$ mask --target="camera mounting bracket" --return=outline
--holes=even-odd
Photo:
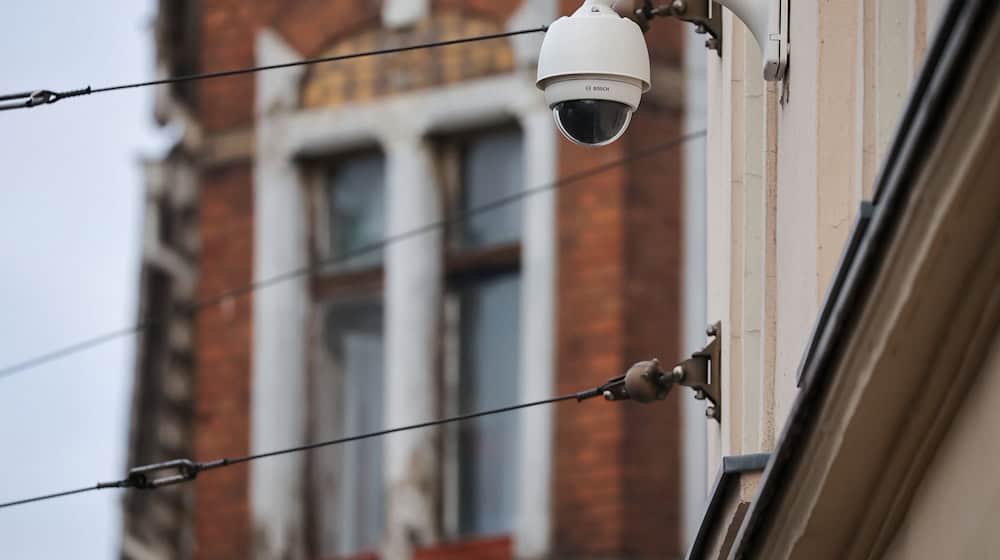
[[[706,408],[706,416],[721,422],[721,322],[717,322],[707,327],[706,332],[712,339],[707,345],[700,350],[693,353],[691,357],[677,364],[673,369],[672,375],[678,384],[692,388],[695,392],[695,398],[699,400],[708,400],[710,404]]]
[[[721,7],[716,1],[698,0],[674,0],[668,4],[654,7],[651,0],[646,0],[642,8],[636,10],[633,18],[645,32],[650,28],[649,21],[656,17],[674,17],[682,21],[693,23],[696,33],[710,35],[705,43],[705,47],[716,52],[720,57],[722,44],[722,28]]]
[[[654,7],[651,0],[646,0],[642,8],[636,10],[634,18],[643,30],[647,30],[649,19],[662,16],[674,17],[695,24],[697,32],[710,34],[711,38],[706,41],[706,47],[714,50],[721,55],[722,30],[720,5],[728,9],[747,26],[761,49],[763,66],[762,70],[764,81],[782,81],[787,71],[789,55],[789,0],[674,0],[664,5]]]

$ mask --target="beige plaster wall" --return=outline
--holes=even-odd
[[[963,406],[938,450],[914,497],[909,511],[884,558],[888,560],[910,560],[951,558],[974,559],[994,559],[1000,550],[1000,485],[995,476],[1000,470],[1000,448],[997,444],[997,427],[1000,423],[1000,336],[996,336],[985,364],[976,381],[970,388]]]
[[[730,275],[728,252],[730,233],[729,210],[730,206],[729,165],[728,156],[731,133],[731,121],[728,109],[724,110],[722,102],[724,96],[728,99],[728,84],[723,75],[724,61],[712,52],[705,50],[707,95],[706,112],[707,127],[706,152],[706,248],[707,252],[706,261],[706,313],[709,322],[721,320],[729,308],[729,296],[728,279]],[[728,452],[728,444],[722,444],[726,438],[721,426],[717,422],[707,421],[708,448],[707,473],[711,484],[720,465],[720,457]],[[723,343],[723,371],[727,366],[725,337]],[[723,412],[725,415],[727,398],[723,395]]]
[[[711,111],[720,118],[710,121],[711,140],[718,149],[709,153],[709,259],[709,319],[723,322],[723,371],[729,372],[723,387],[723,408],[727,419],[721,427],[718,453],[726,455],[759,451],[765,436],[762,431],[762,403],[771,401],[773,383],[764,380],[773,378],[773,367],[765,367],[765,288],[768,274],[773,275],[766,265],[768,186],[765,170],[769,145],[765,129],[767,90],[761,76],[761,54],[751,35],[739,21],[727,13],[724,18],[725,42],[723,61],[731,59],[737,63],[709,65],[710,83],[719,83],[719,95],[710,98]]]
[[[881,159],[887,150],[941,9],[942,0],[795,1],[791,12],[789,73],[784,83],[764,84],[760,79],[760,50],[741,22],[727,11],[724,15],[723,57],[708,52],[708,257],[708,317],[723,322],[723,425],[709,429],[710,457],[770,450],[798,392],[796,374],[807,341],[862,200],[870,199]],[[710,460],[710,474],[718,466]]]

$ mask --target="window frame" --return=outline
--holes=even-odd
[[[307,441],[318,441],[353,435],[344,431],[344,402],[341,398],[326,399],[332,393],[341,393],[337,388],[345,383],[348,373],[342,364],[337,364],[326,339],[330,334],[327,321],[329,316],[338,305],[377,305],[384,312],[386,302],[381,292],[370,292],[361,294],[357,293],[342,297],[313,300],[309,320],[310,344],[307,359],[308,411],[306,425]],[[320,513],[322,499],[333,498],[330,509],[335,510],[338,517],[345,514],[339,510],[342,498],[337,492],[343,477],[344,453],[358,450],[356,446],[335,446],[311,453],[305,463],[306,499],[307,538],[310,550],[317,554],[321,553],[323,542],[321,538]],[[333,489],[328,496],[322,485],[316,488],[321,476],[325,476]],[[374,548],[353,551],[349,557],[360,556],[377,551],[377,544]],[[333,375],[334,379],[322,380],[319,375],[327,371]],[[331,424],[335,427],[333,432],[323,432],[321,426]],[[336,533],[335,546],[340,547],[342,535]],[[378,439],[358,443],[378,445]],[[382,341],[384,346],[385,327],[383,318],[382,331]],[[387,520],[383,517],[381,529],[384,533]],[[342,527],[338,521],[335,530],[339,531]],[[386,463],[383,455],[383,470]],[[383,493],[388,491],[383,485]]]
[[[332,247],[329,180],[339,166],[351,160],[376,155],[381,156],[383,166],[387,166],[387,154],[378,145],[368,144],[356,148],[318,157],[299,158],[300,183],[305,190],[307,251],[310,273],[308,278],[310,298],[307,362],[306,366],[309,395],[306,431],[310,442],[326,438],[330,434],[321,434],[317,425],[320,418],[333,417],[339,434],[344,435],[342,423],[345,411],[339,399],[321,404],[327,409],[326,415],[315,409],[321,406],[319,399],[328,392],[319,377],[324,372],[334,372],[338,379],[327,383],[343,382],[347,373],[340,364],[335,363],[327,343],[328,329],[327,318],[336,306],[351,303],[377,302],[384,312],[386,303],[384,294],[385,272],[384,258],[376,264],[343,267],[324,265],[325,261],[338,259]],[[307,536],[310,548],[318,554],[322,545],[320,528],[316,525],[321,506],[318,501],[325,498],[321,488],[313,488],[307,495]],[[334,458],[319,462],[315,459],[306,460],[306,481],[310,485],[319,483],[317,467],[326,469],[335,489],[342,479],[343,450],[338,450]],[[335,490],[332,495],[336,500],[329,506],[337,510],[341,504]],[[383,205],[387,206],[388,184],[383,186]],[[364,555],[375,551],[375,549],[354,551],[354,555]],[[340,547],[342,536],[338,535],[335,540]],[[384,343],[385,324],[382,329]]]
[[[434,147],[435,168],[443,199],[444,211],[446,225],[444,235],[444,250],[447,274],[451,272],[451,264],[468,254],[486,253],[502,247],[521,246],[521,230],[518,233],[516,241],[498,243],[486,248],[463,248],[462,235],[467,220],[458,220],[462,213],[462,203],[464,195],[462,169],[464,150],[469,144],[484,137],[501,133],[515,132],[520,138],[522,150],[522,166],[524,159],[525,130],[515,121],[505,120],[490,125],[444,133],[435,134],[431,138]],[[505,262],[510,266],[519,266],[519,260],[508,257]],[[497,258],[503,260],[498,253]]]
[[[354,297],[381,296],[384,286],[384,261],[380,260],[378,264],[348,267],[334,267],[323,263],[338,258],[331,246],[331,224],[329,218],[329,192],[326,187],[328,179],[338,167],[351,160],[378,154],[382,158],[383,166],[387,165],[385,152],[377,146],[369,145],[329,155],[302,161],[305,176],[307,212],[308,261],[313,272],[310,276],[310,291],[314,302]],[[387,197],[387,185],[384,185],[383,195]]]
[[[464,193],[462,166],[465,146],[482,137],[501,132],[517,131],[524,151],[525,131],[514,121],[504,121],[495,124],[435,135],[431,138],[435,151],[435,165],[443,202],[446,227],[443,237],[444,281],[442,330],[441,335],[441,363],[442,411],[445,417],[460,414],[461,389],[460,384],[462,355],[461,292],[467,285],[514,273],[521,282],[522,229],[518,229],[517,240],[497,243],[486,247],[464,247],[462,241],[464,220],[460,220]],[[461,529],[459,447],[460,437],[457,425],[444,425],[441,441],[441,527],[446,542],[470,541],[497,535],[464,534]]]

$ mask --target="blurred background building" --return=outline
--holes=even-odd
[[[699,230],[680,218],[686,206],[684,149],[667,150],[582,177],[575,176],[680,135],[685,124],[685,32],[674,22],[657,22],[658,32],[647,35],[655,80],[624,139],[603,149],[582,149],[559,138],[533,76],[541,34],[189,83],[159,91],[155,115],[178,139],[166,159],[148,162],[141,305],[143,316],[157,317],[142,334],[137,354],[129,459],[133,466],[182,456],[202,460],[264,451],[578,391],[601,383],[642,358],[681,358],[685,323],[705,324],[698,313],[681,305],[686,232]],[[670,558],[683,553],[683,503],[700,510],[704,483],[694,483],[696,499],[681,495],[681,474],[705,471],[697,456],[682,459],[682,405],[674,398],[653,407],[599,402],[557,405],[257,462],[201,475],[193,485],[126,495],[122,553],[125,558]],[[244,67],[537,27],[579,7],[576,0],[391,0],[364,2],[333,0],[161,0],[156,25],[157,69],[162,76]],[[530,189],[557,185],[461,221],[462,213]],[[382,246],[380,240],[441,221],[447,224]],[[701,192],[697,172],[686,180]]]

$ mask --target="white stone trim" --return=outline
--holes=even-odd
[[[433,419],[440,414],[438,383],[438,338],[443,310],[443,264],[441,254],[443,232],[438,229],[385,246],[385,367],[384,424],[387,428],[408,425]],[[436,518],[436,491],[440,460],[437,452],[440,429],[426,429],[399,433],[383,440],[387,508],[386,512],[385,551],[388,558],[409,557],[412,537],[420,543],[431,543],[438,538]],[[421,137],[408,134],[405,128],[387,146],[387,235],[391,237],[419,229],[442,219],[443,210],[434,175],[432,147]]]
[[[385,27],[390,29],[403,27],[412,25],[429,14],[430,10],[430,4],[429,0],[384,0],[382,10],[382,22]]]
[[[287,158],[306,155],[317,155],[349,149],[376,142],[384,148],[403,132],[417,136],[473,128],[519,117],[540,109],[548,110],[541,95],[534,86],[534,73],[517,72],[504,75],[468,81],[447,87],[430,89],[389,97],[374,103],[347,104],[333,108],[312,109],[275,115],[272,120],[282,130],[280,142],[269,144],[269,149],[279,151]]]
[[[506,31],[513,31],[548,25],[558,17],[558,5],[552,0],[523,0],[520,6],[507,22]],[[537,61],[544,34],[533,34],[521,35],[510,38],[514,51],[515,66],[519,68],[534,68]]]
[[[280,111],[290,111],[296,107],[299,96],[300,82],[308,69],[305,65],[256,73],[255,108],[259,116]],[[265,28],[258,33],[256,39],[256,64],[261,65],[272,65],[302,61],[303,56],[286,43],[277,32]]]
[[[553,395],[555,383],[555,326],[556,236],[556,193],[552,190],[526,198],[523,203],[520,331],[520,403],[542,399]],[[551,477],[553,453],[553,411],[551,407],[539,407],[521,411],[518,498],[514,522],[514,551],[516,559],[544,558],[550,550],[551,532]],[[551,183],[557,179],[558,146],[554,123],[548,108],[544,106],[519,117],[524,136],[525,189]]]

